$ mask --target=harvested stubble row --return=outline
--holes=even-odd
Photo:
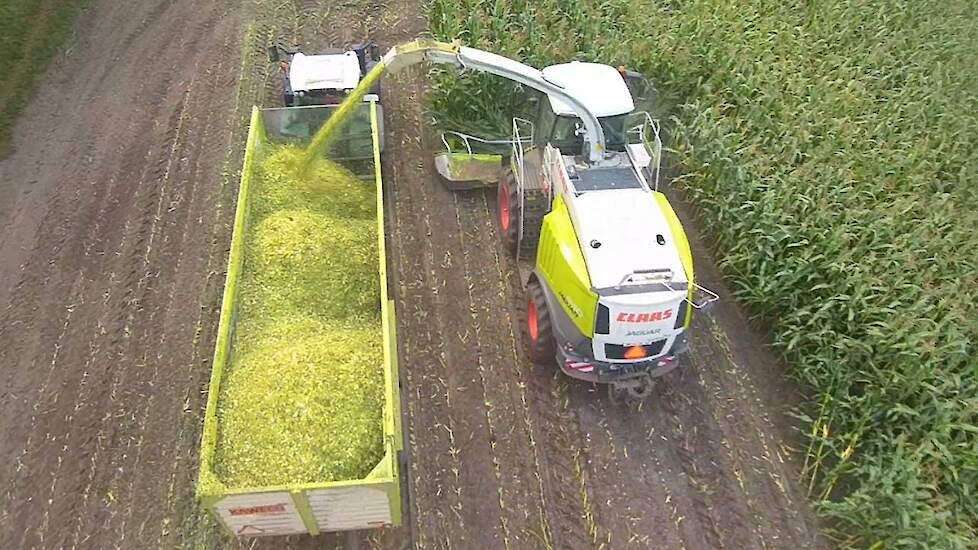
[[[333,163],[318,158],[301,179],[297,168],[303,149],[284,147],[269,151],[256,172],[250,198],[249,215],[232,358],[222,384],[218,413],[219,425],[216,472],[228,487],[251,487],[364,478],[382,457],[382,425],[383,381],[374,199],[374,188]]]

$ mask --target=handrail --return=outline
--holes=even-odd
[[[691,281],[687,286],[688,297],[686,301],[695,309],[701,310],[719,300],[719,295],[703,286]],[[696,292],[707,295],[705,300],[701,303],[697,303],[694,301]],[[675,289],[670,286],[669,282],[664,283],[664,285],[671,290],[684,290],[682,289]]]
[[[640,124],[628,130],[628,134],[636,134],[650,156],[650,166],[654,171],[653,190],[658,191],[660,169],[663,147],[660,134],[660,124],[647,112],[643,111],[635,114],[640,114],[644,115],[645,120]],[[652,135],[648,135],[651,129]]]
[[[524,234],[524,184],[525,178],[524,155],[522,144],[527,142],[532,143],[535,128],[532,122],[515,116],[512,121],[513,133],[512,147],[513,153],[512,159],[516,164],[518,170],[518,174],[514,174],[516,181],[518,200],[519,205],[517,251],[516,254],[518,262],[520,245]],[[520,131],[521,124],[529,128],[529,137],[524,141]]]
[[[445,146],[447,152],[452,152],[452,148],[446,139],[446,135],[451,135],[459,138],[463,143],[468,154],[473,154],[470,142],[471,141],[488,145],[513,145],[514,139],[486,139],[456,131],[447,130],[442,132],[440,137],[442,142]],[[531,137],[520,141],[520,143],[532,143]]]
[[[693,308],[699,310],[707,307],[719,300],[719,295],[712,291],[694,282],[691,286],[693,291],[694,297],[695,299],[695,292],[699,291],[707,295],[706,300],[699,304],[691,299],[687,301]]]
[[[687,302],[695,309],[700,310],[719,300],[719,295],[712,291],[694,282],[673,282],[674,271],[668,268],[658,269],[639,269],[625,275],[618,284],[613,287],[619,291],[623,285],[634,283],[647,284],[653,281],[663,286],[670,291],[684,291],[688,293]],[[696,292],[706,295],[705,300],[699,303],[695,302]],[[646,281],[630,281],[635,275],[646,275]],[[682,284],[685,288],[676,288],[675,284]]]
[[[615,288],[619,288],[627,283],[636,275],[643,275],[647,276],[644,282],[648,282],[652,280],[664,279],[667,281],[671,281],[674,275],[673,270],[668,268],[663,268],[661,269],[641,269],[635,270],[625,275],[617,285],[615,285]]]

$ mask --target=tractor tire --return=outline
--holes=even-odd
[[[556,350],[552,323],[543,288],[537,280],[531,280],[527,286],[527,320],[528,350],[530,358],[534,363],[544,365],[555,363],[555,354]]]
[[[507,252],[515,256],[519,243],[519,202],[517,194],[515,178],[511,170],[506,168],[497,186],[497,220],[503,245]]]

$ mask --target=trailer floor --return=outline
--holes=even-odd
[[[512,261],[501,251],[493,222],[494,192],[448,193],[437,180],[430,154],[438,141],[425,131],[423,71],[408,72],[385,83],[386,133],[385,171],[408,442],[404,528],[380,532],[256,542],[230,540],[198,512],[193,493],[199,439],[248,108],[255,101],[274,102],[277,73],[262,63],[256,47],[241,61],[241,35],[258,44],[277,37],[322,47],[372,38],[384,47],[412,38],[424,30],[417,0],[391,0],[387,3],[266,0],[241,5],[207,0],[156,0],[125,4],[96,0],[79,22],[77,43],[54,63],[15,131],[13,155],[0,163],[0,548],[184,548],[188,547],[331,548],[801,548],[822,546],[785,446],[791,431],[785,412],[798,399],[779,365],[728,298],[716,311],[716,322],[698,316],[690,363],[661,381],[642,409],[611,405],[603,391],[529,364],[522,350],[522,295]],[[710,288],[722,288],[708,253],[692,231],[699,275]]]

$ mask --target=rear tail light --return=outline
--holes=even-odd
[[[608,359],[617,360],[632,360],[655,356],[663,351],[667,339],[662,339],[645,345],[625,346],[614,344],[605,344],[605,354]],[[644,352],[644,355],[639,355],[640,352]]]
[[[641,359],[647,357],[648,353],[644,346],[639,345],[635,346],[632,346],[627,349],[624,354],[624,359],[634,360]]]

